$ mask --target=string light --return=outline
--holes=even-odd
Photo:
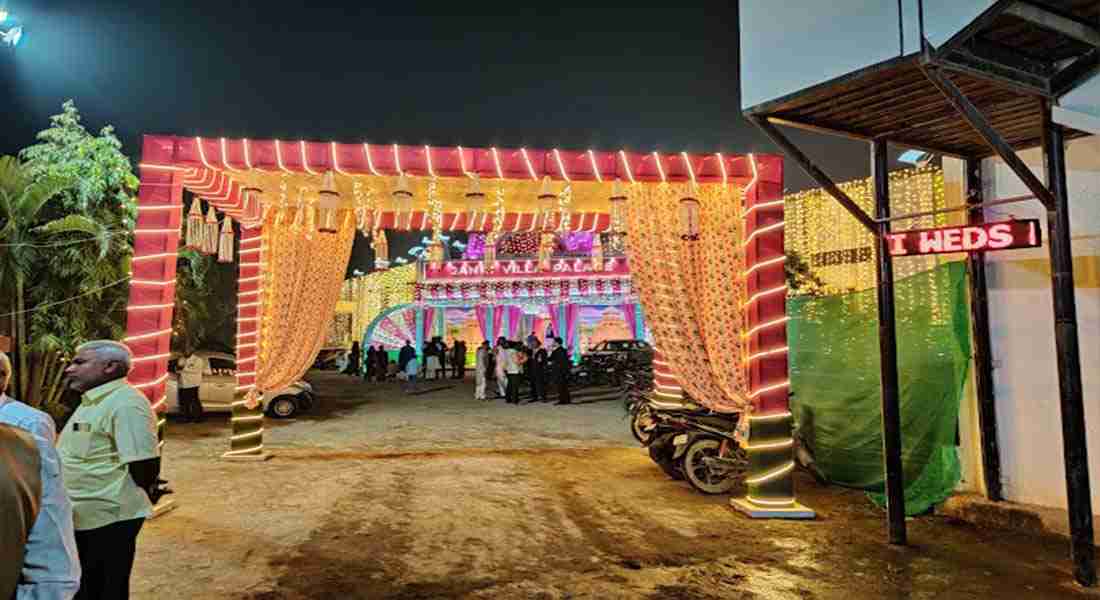
[[[170,358],[171,354],[169,353],[165,353],[161,354],[153,355],[148,355],[137,358],[133,358],[131,362],[134,363],[138,363],[151,361]]]
[[[744,448],[749,451],[772,450],[788,448],[793,447],[794,438],[788,438],[781,441],[751,444]]]
[[[338,173],[344,175],[351,175],[351,173],[346,172],[342,170],[338,163],[336,147],[336,142],[330,142],[330,150],[333,169]]]
[[[287,169],[283,162],[282,154],[281,149],[281,143],[277,138],[274,142],[276,153],[277,164],[280,169],[285,172],[290,173],[291,171]]]
[[[395,143],[392,144],[392,148],[396,173],[399,175],[403,174],[403,172],[400,161],[400,154],[398,145]]]
[[[725,187],[728,183],[728,175],[724,157],[720,151],[716,155],[720,169],[722,177],[722,183]]]
[[[758,270],[771,266],[784,263],[786,260],[786,256],[784,255],[774,258],[759,262],[755,264],[743,273],[746,278],[753,273]]]
[[[772,421],[790,418],[793,416],[791,412],[788,411],[784,412],[761,415],[750,415],[750,421]]]
[[[790,350],[788,346],[784,346],[782,347],[760,352],[753,354],[746,358],[745,364],[748,364],[755,360],[768,356],[786,353]]]
[[[558,166],[563,179],[567,182],[571,181],[566,171],[558,149],[554,148],[552,152],[555,158],[556,162]]]
[[[131,279],[131,285],[137,285],[156,286],[163,287],[168,286],[176,283],[177,279],[165,280],[167,281],[147,280],[141,280]]]
[[[496,172],[499,179],[504,179],[501,162],[498,151],[495,147],[491,147],[491,152],[494,162]]]
[[[231,171],[236,172],[241,172],[241,170],[233,167],[228,161],[228,156],[227,149],[226,138],[222,137],[220,139],[220,147],[222,158],[223,165]]]
[[[743,218],[746,218],[755,211],[775,207],[780,207],[785,205],[785,200],[782,199],[753,205],[747,211],[742,214]]]
[[[632,185],[636,183],[630,168],[629,162],[626,155],[625,151],[619,150],[619,155],[622,161],[627,178]]]
[[[589,149],[587,152],[590,162],[592,166],[593,172],[598,182],[603,182],[602,178],[593,150]]]
[[[144,334],[129,336],[123,339],[123,342],[134,342],[146,339],[154,338],[173,333],[172,327],[161,330]]]
[[[301,140],[299,143],[300,147],[302,165],[306,172],[310,174],[315,175],[320,174],[312,170],[308,164],[306,145],[305,141]]]
[[[753,399],[765,393],[789,387],[789,380],[783,382],[767,386],[756,390],[749,394],[749,398]]]
[[[424,150],[426,159],[426,163],[429,176],[434,178],[435,176],[431,157],[430,148],[428,145],[424,145]]]
[[[161,304],[139,305],[131,305],[127,307],[127,311],[133,311],[151,309],[161,309],[170,308],[174,307],[174,304],[171,303],[167,304]]]
[[[215,169],[215,167],[207,161],[204,151],[201,138],[197,136],[193,139],[195,139],[196,145],[201,162],[209,169]]]
[[[743,246],[748,246],[757,236],[783,228],[785,224],[784,220],[770,225],[756,229],[747,237],[743,243]]]
[[[156,170],[183,171],[188,170],[182,167],[170,165],[163,165],[148,163],[140,163],[137,165],[141,168]],[[151,185],[149,184],[141,184],[144,185]]]
[[[133,385],[136,389],[146,389],[154,387],[166,381],[168,377],[168,373],[165,373],[160,377],[154,380],[140,384]]]
[[[244,158],[246,167],[250,170],[254,168],[251,162],[249,146],[249,140],[246,138],[242,139],[243,149]]]
[[[692,165],[687,153],[682,151],[681,156],[684,164],[689,175],[690,180],[693,186],[697,185],[697,183]]]
[[[261,428],[258,430],[244,433],[230,436],[230,441],[237,441],[254,437],[262,435],[265,429]]]
[[[766,328],[779,325],[785,323],[790,319],[787,315],[778,319],[771,321],[759,324],[745,332],[742,337],[747,339],[756,333]]]
[[[168,234],[179,233],[179,228],[154,229],[137,229],[133,230],[133,234]]]
[[[791,472],[794,468],[794,462],[793,460],[780,467],[757,477],[749,478],[745,480],[746,483],[752,485],[756,485],[777,479]]]
[[[768,295],[787,291],[787,285],[781,286],[758,292],[752,295],[742,306],[742,308],[746,308],[761,298]]]
[[[365,156],[369,171],[376,176],[381,176],[374,166],[371,155],[369,143],[363,143],[364,154]]]
[[[655,161],[662,183],[667,183],[666,175],[658,152],[654,151],[652,155]]]
[[[794,498],[782,499],[783,500],[765,499],[758,498],[747,494],[746,498],[750,503],[767,506],[790,506],[794,505],[796,501]]]
[[[170,204],[166,205],[138,205],[138,211],[154,211],[167,210],[178,209],[183,208],[183,205],[177,204]],[[141,185],[147,185],[146,183]]]
[[[535,170],[531,161],[527,153],[526,149],[521,147],[520,152],[522,156],[532,180],[538,180]]]

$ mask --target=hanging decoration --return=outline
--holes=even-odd
[[[537,204],[539,212],[538,218],[541,219],[541,229],[548,230],[552,230],[552,224],[551,217],[557,196],[551,189],[551,180],[549,176],[544,176],[541,182],[541,186],[537,198]]]
[[[324,173],[319,194],[318,205],[320,212],[320,216],[318,226],[318,231],[325,233],[336,233],[337,229],[337,221],[340,202],[340,195],[336,188],[333,171],[329,170]]]
[[[356,223],[357,229],[365,236],[369,236],[374,227],[377,222],[377,212],[374,207],[374,191],[371,187],[363,191],[363,185],[360,179],[356,178],[353,182],[353,193],[355,205]]]
[[[218,250],[219,230],[219,226],[217,216],[215,209],[211,206],[206,216],[201,247],[201,253],[209,255],[216,254]]]
[[[392,195],[394,202],[395,222],[395,226],[406,230],[411,229],[413,195],[410,188],[408,177],[402,172],[397,177]]]
[[[493,232],[486,235],[484,249],[482,257],[484,266],[486,272],[493,272],[495,269],[496,257],[497,233]]]
[[[696,192],[693,188],[689,192],[682,196],[679,202],[678,215],[681,234],[681,239],[687,241],[698,241],[700,238],[700,206],[699,201],[695,198]]]
[[[610,206],[610,215],[611,223],[610,228],[612,233],[622,233],[624,230],[625,206],[627,198],[626,192],[621,181],[617,177],[612,186],[611,194],[608,199]]]
[[[385,230],[378,229],[373,232],[371,246],[375,254],[375,269],[381,270],[389,268],[388,243]]]
[[[555,246],[554,234],[549,232],[543,232],[541,235],[541,240],[539,244],[538,252],[539,268],[542,271],[548,271],[552,269],[551,260],[554,252]]]
[[[602,272],[604,269],[604,259],[603,246],[600,235],[597,235],[593,237],[591,253],[590,257],[592,270],[595,272]]]
[[[465,196],[466,230],[469,231],[475,226],[475,221],[478,213],[484,210],[485,199],[485,195],[481,190],[479,177],[477,173],[472,173]]]
[[[572,192],[572,182],[566,181],[564,186],[558,197],[558,203],[559,223],[558,230],[564,232],[570,230],[571,220],[571,211],[573,190]]]
[[[223,219],[219,239],[217,255],[217,261],[220,263],[230,263],[234,261],[234,231],[232,223],[232,219],[229,215],[225,215]]]
[[[444,260],[445,253],[443,244],[441,240],[432,240],[427,246],[426,252],[429,264],[436,268],[440,267]]]
[[[264,216],[260,204],[261,189],[256,187],[244,187],[241,192],[243,199],[243,204],[242,215],[240,218],[241,223],[254,223],[261,220]]]
[[[185,248],[201,251],[203,247],[203,241],[205,230],[204,219],[201,206],[201,200],[197,197],[192,199],[187,221]]]

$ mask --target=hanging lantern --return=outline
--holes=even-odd
[[[201,200],[196,197],[192,201],[187,220],[185,247],[191,249],[201,251],[203,243],[204,230],[204,219],[201,207]]]
[[[539,266],[539,270],[544,271],[550,271],[552,268],[552,257],[555,245],[554,234],[549,232],[543,232],[540,236],[540,240],[538,250]]]
[[[232,218],[227,214],[223,219],[219,239],[217,257],[218,263],[231,263],[234,259],[234,232],[232,222]]]
[[[388,251],[388,242],[384,230],[379,229],[374,231],[372,237],[371,246],[375,254],[375,268],[380,270],[389,268]]]
[[[484,210],[485,199],[485,195],[481,190],[479,177],[477,173],[471,173],[470,179],[465,196],[465,207],[467,215],[466,230],[470,232],[473,228],[477,213]]]
[[[600,234],[594,234],[591,253],[591,263],[592,271],[597,272],[602,272],[604,269],[604,257],[603,246]]]
[[[398,226],[402,213],[406,213],[404,229],[411,229],[412,211],[412,203],[413,197],[407,176],[402,171],[397,178],[392,195],[394,203],[395,225]]]
[[[625,205],[627,198],[626,193],[621,181],[617,177],[613,184],[609,201],[611,209],[610,218],[611,221],[610,226],[611,231],[615,233],[621,233],[623,230],[623,226],[625,215]]]
[[[337,233],[337,218],[340,202],[340,195],[336,188],[334,178],[334,173],[330,170],[325,172],[319,192],[318,208],[320,212],[320,216],[318,224],[318,231],[325,233]]]
[[[219,226],[217,216],[215,209],[211,206],[206,216],[201,250],[203,254],[212,255],[218,252]]]
[[[543,223],[542,227],[547,230],[551,230],[550,221],[550,216],[554,209],[558,196],[551,190],[551,180],[549,176],[544,176],[537,198],[539,211],[542,215]]]
[[[700,232],[700,204],[698,200],[692,196],[688,195],[681,198],[679,208],[679,219],[681,231],[681,239],[688,241],[698,241]]]

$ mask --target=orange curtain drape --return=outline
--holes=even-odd
[[[642,184],[631,186],[628,203],[626,243],[633,283],[636,287],[658,350],[680,381],[681,387],[697,402],[719,410],[739,410],[749,405],[747,372],[744,366],[747,348],[744,342],[746,289],[743,275],[745,262],[742,241],[742,192],[737,186],[705,185],[696,187],[686,184]],[[700,237],[694,241],[683,239],[679,217],[680,199],[686,196],[695,197],[700,204],[699,217]]]
[[[268,214],[263,229],[261,315],[256,385],[259,392],[279,389],[297,380],[309,369],[326,338],[340,295],[356,229],[350,211],[340,211],[337,222],[341,224],[336,233],[323,233],[310,229],[312,219],[295,218],[294,209],[286,209]]]

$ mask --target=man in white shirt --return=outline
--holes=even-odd
[[[199,394],[205,367],[205,361],[200,357],[192,353],[183,359],[183,365],[180,374],[178,396],[181,412],[185,421],[199,422],[203,421],[203,410],[200,399]]]

